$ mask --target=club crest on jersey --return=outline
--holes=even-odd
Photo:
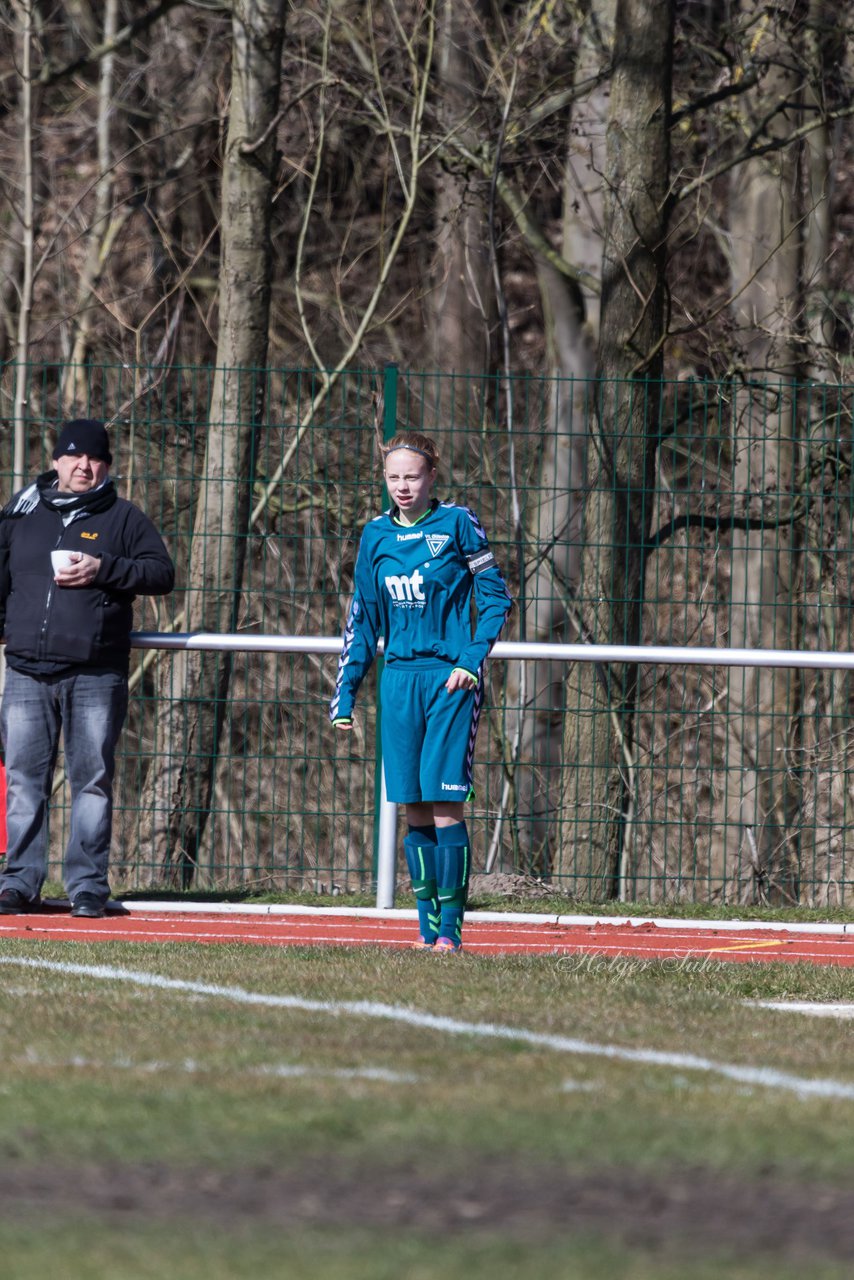
[[[427,534],[425,539],[431,553],[434,558],[439,555],[446,545],[450,540],[450,536],[442,534]]]

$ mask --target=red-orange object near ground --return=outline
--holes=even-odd
[[[625,920],[561,923],[551,920],[478,919],[476,911],[467,919],[465,949],[459,963],[474,955],[533,955],[576,958],[589,963],[597,958],[667,959],[702,964],[717,961],[742,962],[781,962],[854,967],[854,933],[824,933],[818,925],[814,933],[804,926],[717,928],[711,922],[703,927],[674,920],[632,922]],[[122,915],[120,905],[103,920],[70,919],[65,905],[46,903],[41,912],[0,918],[0,939],[17,938],[35,941],[239,943],[263,946],[375,946],[410,951],[416,923],[414,918],[395,918],[303,912],[287,915],[287,908],[275,914],[223,913],[197,911],[158,911],[158,903],[135,903]],[[422,956],[418,962],[433,963],[431,956]]]

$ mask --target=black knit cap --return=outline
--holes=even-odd
[[[109,466],[112,462],[109,438],[103,421],[82,418],[66,422],[61,429],[53,453],[53,458],[57,459],[64,455],[86,454],[91,458],[101,460]]]

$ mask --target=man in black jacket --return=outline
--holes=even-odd
[[[70,834],[64,861],[64,880],[74,916],[103,917],[109,896],[108,869],[112,823],[112,789],[116,746],[127,709],[130,643],[135,595],[166,595],[174,586],[174,566],[157,530],[141,509],[119,497],[109,473],[112,457],[104,423],[83,418],[63,425],[54,452],[55,467],[15,496],[0,514],[0,608],[4,608],[7,672],[0,713],[7,782],[7,857],[0,883],[0,915],[37,910],[46,873],[48,805],[61,730],[71,794]]]

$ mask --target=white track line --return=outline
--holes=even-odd
[[[665,929],[777,932],[854,935],[854,922],[818,923],[734,920],[697,920],[685,918],[575,915],[556,915],[547,913],[483,911],[466,912],[467,922],[494,922],[568,926],[600,927],[604,926],[633,927],[653,926]],[[292,915],[335,916],[416,920],[416,909],[357,907],[319,907],[300,905],[185,902],[147,900],[118,901],[127,912],[170,913]]]
[[[841,1019],[854,1019],[854,1004],[842,1002],[773,1001],[763,1001],[756,1000],[744,1002],[755,1007],[781,1011],[799,1013],[816,1017],[829,1017]]]
[[[182,991],[247,1005],[389,1021],[455,1036],[468,1036],[522,1043],[556,1052],[610,1059],[616,1061],[711,1073],[751,1085],[789,1091],[801,1098],[828,1098],[854,1100],[854,1084],[828,1079],[810,1079],[764,1067],[758,1068],[718,1062],[695,1055],[644,1049],[629,1049],[492,1023],[471,1023],[403,1007],[368,1001],[318,1001],[296,996],[258,993],[238,988],[170,978],[158,974],[109,966],[77,964],[0,955],[0,964],[171,991]]]

